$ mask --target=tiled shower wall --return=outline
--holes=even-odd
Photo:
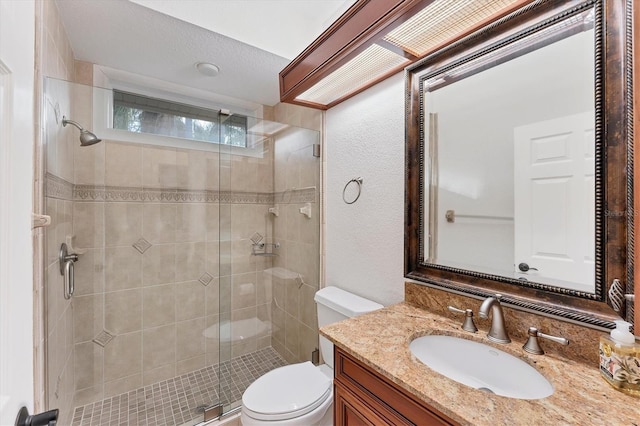
[[[306,161],[318,162],[311,155],[311,143],[318,143],[318,133],[308,131],[296,147],[290,130],[265,143],[262,158],[148,146],[106,140],[92,147],[79,147],[77,129],[60,125],[62,114],[82,123],[91,123],[91,87],[52,79],[45,95],[47,173],[46,178],[46,213],[51,215],[53,224],[46,231],[46,298],[48,350],[47,365],[47,408],[60,408],[63,425],[69,417],[72,407],[82,405],[273,345],[290,362],[307,359],[318,344],[313,294],[317,288],[318,242],[301,244],[319,231],[319,182],[310,180],[308,174],[319,174],[314,162],[306,173],[292,163],[306,148]],[[82,253],[76,267],[76,292],[72,301],[65,301],[57,260],[59,245],[73,235],[73,249]],[[279,228],[280,258],[251,256],[250,236],[259,231],[267,242],[275,242],[276,222]],[[286,106],[288,114],[278,114],[293,124],[320,128],[308,121],[318,118],[308,110],[301,116],[294,106]],[[77,81],[91,83],[91,65],[77,61],[71,65]],[[293,213],[308,202],[312,205],[312,218],[302,222]],[[279,277],[273,258],[280,267],[301,274],[293,279]],[[233,321],[232,332],[223,326],[222,345],[218,344],[218,324]],[[274,141],[280,142],[278,166],[274,164]],[[277,217],[267,211],[277,203],[284,215]],[[282,181],[278,191],[274,187],[274,169]],[[271,325],[272,307],[279,309],[275,325]],[[272,280],[277,281],[278,297],[273,297]],[[287,225],[296,228],[287,233]]]
[[[43,233],[44,246],[35,245],[34,264],[39,270],[34,271],[36,342],[36,412],[52,407],[60,408],[60,424],[70,423],[73,406],[74,372],[73,367],[73,338],[72,329],[73,315],[72,302],[64,300],[62,277],[59,272],[57,257],[60,243],[64,241],[64,236],[72,231],[72,187],[74,168],[72,151],[75,137],[55,123],[53,104],[40,106],[36,103],[39,130],[36,134],[38,145],[36,152],[37,160],[34,211],[40,210],[51,217],[51,225],[38,231]],[[44,93],[43,82],[45,76],[72,81],[76,72],[72,50],[54,1],[36,0],[36,62],[36,88],[38,97]],[[71,95],[70,87],[54,88],[59,104],[59,110],[69,111]],[[47,188],[43,178],[45,167],[56,177],[51,179]],[[42,139],[40,135],[47,133],[48,137]]]
[[[101,144],[77,149],[79,156],[97,159],[77,168],[74,194],[73,227],[77,247],[85,251],[77,265],[74,325],[76,405],[81,405],[193,371],[224,360],[270,346],[270,282],[262,271],[271,267],[271,258],[252,256],[250,238],[256,231],[268,238],[272,234],[268,211],[273,182],[272,149],[269,142],[264,145],[265,156],[261,158],[234,156],[227,154],[105,141]],[[223,348],[218,345],[221,321]],[[234,321],[231,334],[225,324]]]
[[[274,156],[274,185],[277,196],[276,204],[279,208],[279,215],[273,218],[274,238],[282,244],[281,255],[274,259],[272,316],[273,320],[272,346],[290,363],[311,360],[312,353],[318,346],[318,328],[314,295],[319,288],[320,274],[320,190],[321,186],[320,159],[313,156],[313,144],[320,144],[319,136],[322,128],[322,111],[285,104],[279,104],[274,107],[274,117],[276,121],[300,127],[317,130],[319,133],[308,134],[306,139],[301,139],[294,131],[285,131],[276,136]],[[292,192],[313,188],[313,198],[302,202],[291,197]],[[311,218],[300,213],[300,209],[307,206],[311,209]]]

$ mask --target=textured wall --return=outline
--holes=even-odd
[[[404,204],[404,81],[401,73],[326,111],[327,184],[326,189],[326,285],[335,285],[386,305],[403,300]],[[342,201],[343,188],[348,180],[359,176],[364,179],[360,200],[350,206]]]

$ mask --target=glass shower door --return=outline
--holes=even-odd
[[[232,122],[227,128],[224,115],[221,119],[222,141],[226,132],[240,132],[239,125],[245,132],[246,146],[221,145],[220,180],[220,397],[224,413],[241,407],[243,393],[247,387],[268,371],[292,363],[312,360],[319,343],[313,297],[319,286],[320,162],[313,149],[319,142],[319,132],[271,121],[246,117],[246,123]]]

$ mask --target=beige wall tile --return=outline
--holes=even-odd
[[[160,286],[145,287],[143,290],[143,323],[145,329],[166,325],[175,322],[175,284],[159,285]]]
[[[63,278],[60,273],[58,264],[53,263],[47,269],[45,287],[47,304],[46,309],[48,329],[49,334],[57,324],[59,319],[61,316],[66,305],[63,294]]]
[[[100,293],[104,292],[104,277],[105,273],[104,260],[104,250],[100,249],[89,249],[80,256],[80,261],[76,262],[74,267],[75,275],[75,287],[74,296],[80,296]]]
[[[105,397],[113,394],[112,391],[116,384],[108,384],[112,381],[134,375],[141,375],[142,371],[142,332],[136,332],[117,336],[104,348],[104,359]],[[134,389],[140,385],[133,386],[127,389]]]
[[[205,352],[207,356],[207,364],[209,365],[211,359],[218,359],[218,353],[220,348],[219,341],[220,334],[220,330],[219,315],[211,315],[206,317],[206,327],[204,332],[205,342]],[[211,357],[212,354],[215,354],[215,357]]]
[[[74,343],[90,341],[102,331],[104,327],[103,321],[104,313],[104,294],[96,294],[84,296],[76,296],[73,298],[74,302],[73,322],[74,338]]]
[[[203,334],[205,327],[205,318],[198,318],[196,319],[176,323],[176,331],[177,335],[176,344],[176,357],[178,361],[182,361],[199,356],[201,356],[204,363],[205,343],[205,338]]]
[[[267,336],[261,337],[256,339],[256,349],[259,350],[267,348],[271,346],[271,336],[269,335]]]
[[[45,229],[46,249],[46,265],[49,265],[57,261],[60,241],[57,240],[56,230],[58,225],[58,215],[57,210],[58,204],[56,199],[47,197],[45,199],[45,214],[49,215],[51,219],[51,225]]]
[[[253,272],[249,273],[234,275],[232,277],[232,310],[236,310],[251,307],[255,308],[257,299],[256,292],[257,273]]]
[[[204,354],[195,357],[182,360],[178,361],[176,365],[176,375],[179,376],[187,373],[192,372],[205,367],[206,365],[205,363],[206,359]]]
[[[312,353],[314,350],[319,348],[318,333],[317,328],[310,328],[302,324],[299,329],[300,334],[299,343],[299,349],[298,354],[300,362],[309,361],[311,360]]]
[[[230,241],[221,241],[219,245],[220,252],[219,253],[219,276],[224,277],[230,276],[232,273],[232,252],[231,254],[232,245]]]
[[[232,224],[231,213],[231,205],[223,203],[219,205],[219,235],[220,241],[230,241],[232,237],[231,236],[231,229]]]
[[[219,297],[218,302],[219,313],[230,313],[232,304],[232,283],[231,276],[224,277],[220,277],[219,284]]]
[[[183,321],[205,316],[205,295],[206,289],[204,285],[198,281],[190,281],[176,284],[176,321]]]
[[[89,62],[74,60],[74,81],[77,83],[81,83],[87,85],[93,85],[93,64]]]
[[[103,365],[104,361],[103,354],[103,348],[93,342],[89,342],[79,343],[75,345],[75,352],[74,357],[75,363],[74,367],[75,373],[75,389],[93,388],[97,386],[101,386],[103,382]]]
[[[105,185],[105,161],[106,143],[99,143],[94,145],[86,146],[74,145],[75,178],[74,183],[77,185]],[[86,118],[82,123],[87,122]],[[88,110],[91,111],[90,107]]]
[[[170,379],[176,376],[176,363],[172,363],[151,370],[143,371],[143,386],[145,386],[162,381]]]
[[[176,210],[176,230],[175,241],[179,243],[182,242],[191,242],[206,241],[207,222],[206,220],[207,210],[207,206],[204,204],[188,204],[178,204]]]
[[[104,397],[106,398],[124,393],[142,387],[142,374],[138,373],[133,375],[114,380],[105,382],[104,387]]]
[[[143,330],[143,371],[152,370],[168,364],[175,365],[176,359],[176,328],[174,324],[150,329]]]
[[[111,186],[134,187],[138,188],[142,187],[142,145],[118,143],[107,141],[105,151],[105,184]]]
[[[295,359],[298,359],[299,355],[300,339],[300,324],[296,318],[291,316],[292,315],[287,315],[285,319],[285,345],[286,349],[294,355]]]
[[[177,186],[176,163],[176,149],[165,147],[159,147],[144,145],[142,153],[142,183],[145,188],[174,188]]]
[[[243,240],[235,240],[231,242],[231,259],[232,263],[231,267],[231,271],[233,275],[256,271],[257,256],[253,256],[251,253],[251,248],[252,242],[248,239]],[[221,262],[221,271],[223,265]]]
[[[257,319],[267,325],[266,329],[262,331],[258,330],[256,336],[261,338],[264,337],[270,337],[271,333],[271,304],[264,304],[256,306],[256,315]]]
[[[218,153],[214,152],[190,150],[177,150],[177,187],[183,189],[191,189],[204,190],[202,189],[214,190],[218,190],[219,174],[219,157]]]
[[[105,328],[110,332],[118,335],[135,331],[142,330],[142,289],[133,289],[107,293],[105,295]],[[116,339],[106,346],[110,347]]]
[[[301,286],[300,290],[299,307],[300,316],[299,319],[305,326],[312,328],[317,328],[317,308],[314,299],[317,289],[306,284]]]
[[[206,242],[206,252],[205,267],[207,272],[213,276],[218,276],[220,273],[220,242]]]
[[[273,296],[272,285],[272,274],[268,272],[264,272],[263,270],[258,270],[257,275],[256,303],[259,305],[264,304],[270,304]]]
[[[206,203],[206,241],[218,243],[220,236],[220,205],[217,203]]]
[[[219,313],[220,295],[220,278],[215,277],[210,284],[207,285],[205,289],[205,314],[208,316],[212,315],[216,315]]]
[[[206,243],[202,242],[196,243],[182,243],[176,244],[176,282],[192,281],[197,280],[206,272],[205,267]]]
[[[159,204],[145,203],[143,207],[143,235],[146,240],[153,244],[162,243],[171,243],[175,242],[176,232],[176,204]]]
[[[105,288],[107,292],[135,288],[140,288],[142,285],[142,256],[137,250],[130,246],[124,246],[122,247],[110,247],[105,250]]]
[[[295,318],[299,318],[299,313],[300,295],[301,291],[298,287],[297,281],[292,279],[288,279],[284,281],[285,285],[285,303],[284,308],[287,313]]]
[[[284,346],[286,340],[285,333],[285,322],[286,314],[283,310],[276,306],[272,304],[272,341],[276,341]],[[278,352],[282,354],[281,350]]]
[[[142,218],[143,208],[141,203],[105,203],[105,243],[107,247],[122,246],[130,246],[138,240],[142,235]]]
[[[142,256],[143,272],[143,286],[149,286],[175,282],[175,261],[176,257],[174,244],[157,244],[150,247]]]
[[[253,338],[249,338],[239,341],[232,343],[231,354],[232,358],[238,357],[250,353],[257,351],[257,340],[254,336]]]
[[[63,130],[61,134],[63,137],[58,139],[56,146],[57,151],[58,171],[58,175],[69,182],[73,182],[75,173],[74,170],[74,160],[73,162],[74,144],[79,143],[78,139],[79,135],[77,129],[73,128]]]
[[[93,387],[79,390],[76,391],[74,395],[74,402],[75,406],[81,406],[101,400],[104,398],[104,391],[103,393],[104,384],[101,382],[100,384]]]
[[[257,168],[250,157],[234,157],[231,163],[230,182],[230,187],[232,191],[255,191],[258,185],[258,181]]]
[[[76,245],[81,248],[101,248],[104,243],[104,238],[105,228],[104,224],[105,218],[105,207],[104,203],[85,202],[75,202],[73,207],[74,209],[73,215],[74,219],[73,224],[74,234],[76,237]]]

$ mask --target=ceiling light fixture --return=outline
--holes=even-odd
[[[202,74],[206,76],[213,77],[217,76],[220,70],[219,67],[213,64],[204,62],[199,62],[195,64],[195,68]]]

